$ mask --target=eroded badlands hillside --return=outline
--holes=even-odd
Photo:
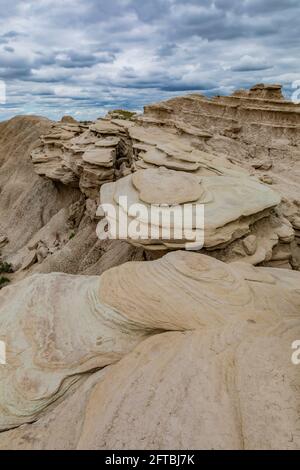
[[[146,107],[142,116],[119,111],[92,122],[78,122],[69,117],[55,123],[38,117],[19,117],[0,125],[0,195],[1,269],[6,272],[0,295],[0,340],[7,344],[7,364],[0,367],[0,448],[37,449],[185,448],[250,449],[299,449],[299,368],[291,362],[292,343],[300,337],[300,107],[284,99],[279,85],[257,85],[251,89],[235,92],[232,96],[209,99],[200,95],[188,95]],[[96,233],[109,232],[111,220],[101,206],[108,203],[116,208],[116,217],[127,216],[128,224],[134,218],[120,196],[149,208],[153,205],[163,205],[166,215],[176,208],[205,206],[204,245],[198,253],[186,252],[184,234],[179,238],[174,221],[169,240],[163,235],[164,223],[150,221],[141,214],[137,218],[149,235],[146,241],[129,234],[125,240],[100,240]],[[200,228],[193,222],[192,230]]]

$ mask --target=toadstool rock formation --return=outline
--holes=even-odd
[[[127,194],[130,174],[138,171],[165,168],[172,171],[185,172],[191,177],[207,179],[212,176],[211,185],[219,177],[228,183],[227,193],[233,186],[231,178],[236,178],[237,187],[242,187],[241,181],[250,181],[248,176],[254,177],[266,187],[271,186],[281,196],[282,201],[269,206],[266,212],[261,210],[253,211],[250,218],[243,216],[243,209],[232,224],[229,213],[223,228],[225,235],[205,244],[212,255],[227,262],[243,258],[252,263],[296,269],[300,269],[300,252],[298,230],[294,222],[300,216],[299,183],[300,174],[299,161],[299,107],[282,97],[281,86],[259,84],[248,90],[241,90],[228,97],[216,97],[211,99],[194,94],[176,98],[146,107],[143,115],[134,115],[122,120],[122,113],[109,113],[105,119],[99,119],[93,123],[57,123],[32,154],[35,170],[40,174],[68,185],[79,187],[84,196],[98,205],[100,190],[107,182],[115,182],[125,177],[125,181],[119,184]],[[186,241],[183,236],[176,245],[172,239],[165,243],[150,237],[140,245],[150,250],[182,248]],[[101,192],[102,196],[100,203],[106,203],[112,190],[110,185]],[[212,207],[220,212],[224,206],[207,203],[206,208]],[[256,238],[250,249],[246,239],[249,235]],[[217,228],[221,229],[216,212]]]
[[[280,203],[280,196],[268,187],[249,177],[217,176],[197,176],[189,173],[163,168],[140,170],[113,183],[105,185],[101,188],[101,202],[99,213],[107,206],[114,208],[114,212],[107,211],[105,219],[98,224],[98,233],[100,238],[111,237],[123,237],[134,244],[144,246],[149,250],[180,249],[185,248],[188,243],[204,241],[198,249],[203,247],[210,250],[217,249],[224,250],[233,242],[251,233],[257,243],[256,233],[260,232],[260,226],[264,225],[265,243],[272,245],[263,252],[262,243],[251,250],[245,237],[245,251],[227,253],[227,260],[234,260],[239,254],[253,264],[264,261],[268,251],[278,244],[280,239],[284,237],[284,225],[279,217],[273,216],[272,209]],[[125,235],[120,233],[121,227],[126,223]],[[185,219],[189,209],[191,213],[190,219]],[[203,219],[198,211],[203,206]]]

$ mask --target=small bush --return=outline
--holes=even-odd
[[[70,240],[75,237],[75,232],[71,232],[69,236],[69,240]]]
[[[115,110],[112,112],[120,115],[124,118],[122,119],[125,119],[130,120],[136,113],[130,111],[119,109]]]
[[[0,289],[9,283],[11,281],[7,278],[2,276],[0,278]]]
[[[6,262],[0,262],[0,273],[12,273],[13,271],[11,264],[10,264]]]

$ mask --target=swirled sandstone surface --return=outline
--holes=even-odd
[[[298,431],[299,377],[297,367],[291,363],[291,343],[300,333],[300,317],[299,272],[273,268],[258,268],[239,262],[226,264],[205,255],[180,251],[171,253],[154,262],[131,262],[107,271],[101,277],[75,276],[60,274],[36,275],[1,291],[0,339],[7,342],[7,365],[0,368],[0,447],[33,448],[256,448],[300,448]]]

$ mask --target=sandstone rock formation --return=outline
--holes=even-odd
[[[107,203],[115,190],[110,186],[104,187],[107,181],[114,182],[124,177],[124,182],[115,184],[115,188],[121,187],[125,196],[131,193],[130,174],[140,170],[154,170],[163,167],[169,170],[188,173],[187,178],[204,178],[208,186],[216,181],[221,188],[223,183],[215,177],[225,178],[226,196],[241,206],[233,220],[228,212],[221,227],[218,212],[228,209],[218,201],[213,204],[206,201],[205,207],[209,224],[205,246],[210,249],[212,255],[224,261],[230,261],[245,258],[249,263],[300,269],[300,253],[297,220],[300,216],[299,183],[300,174],[299,161],[299,107],[284,99],[279,85],[257,85],[249,90],[241,90],[228,97],[217,97],[210,99],[200,95],[190,95],[147,106],[143,115],[128,116],[124,120],[121,111],[111,113],[93,123],[57,123],[32,154],[35,170],[40,174],[68,185],[79,187],[84,196],[98,205],[100,188],[102,192],[101,203]],[[266,211],[259,208],[244,216],[242,199],[238,197],[238,187],[251,184],[255,192],[255,184],[248,176],[254,177],[266,186],[271,186],[282,198],[269,206]],[[183,235],[175,245],[173,238],[166,243],[149,236],[148,240],[137,244],[149,250],[160,250],[182,248],[186,243]],[[212,242],[210,238],[211,220],[212,214],[215,220],[213,229],[224,233]],[[179,190],[174,178],[173,191]],[[247,240],[250,235],[252,241],[251,248]],[[160,196],[161,203],[169,203]],[[229,196],[229,186],[233,192]]]
[[[12,265],[14,271],[20,269],[30,254],[29,246],[38,242],[47,231],[48,238],[52,238],[51,225],[56,231],[59,227],[55,220],[62,219],[62,213],[67,214],[70,205],[80,198],[80,191],[39,177],[33,170],[33,166],[30,160],[30,154],[40,135],[48,131],[52,122],[44,118],[32,116],[20,116],[0,124],[0,229],[1,238],[0,257]]]
[[[299,273],[271,268],[256,268],[243,263],[226,264],[201,254],[176,251],[156,261],[128,263],[105,272],[101,277],[73,276],[57,274],[33,276],[1,292],[0,338],[8,343],[8,365],[0,369],[1,386],[0,401],[0,447],[33,448],[268,448],[299,448],[300,443],[297,431],[297,409],[299,401],[299,374],[291,362],[291,341],[300,334]],[[93,374],[95,370],[120,360],[118,364]]]
[[[39,136],[49,134],[54,123],[44,118],[33,116],[20,116],[0,124],[0,262],[6,262],[12,266],[13,273],[5,273],[5,277],[13,282],[35,272],[48,272],[59,271],[71,273],[82,273],[99,274],[105,269],[131,259],[143,259],[142,251],[129,246],[123,242],[113,241],[101,244],[96,234],[96,225],[95,214],[97,206],[96,200],[84,197],[79,188],[36,175],[30,156],[31,152],[40,144]],[[100,260],[103,256],[103,266]]]
[[[93,123],[79,123],[61,122],[53,124],[50,132],[42,137],[39,145],[32,153],[32,160],[35,166],[35,170],[38,174],[71,186],[79,186],[83,194],[96,199],[101,185],[106,182],[113,181],[117,174],[123,174],[131,168],[131,157],[130,148],[123,125],[123,121],[113,120],[99,120]]]
[[[241,142],[244,146],[248,146],[247,151],[252,157],[276,157],[280,153],[293,152],[291,147],[300,145],[299,131],[300,119],[300,106],[284,99],[280,85],[267,85],[259,84],[248,90],[238,90],[230,96],[219,96],[209,99],[204,96],[195,94],[173,99],[145,107],[145,117],[149,123],[153,120],[162,121],[169,125],[180,127],[183,123],[185,131],[191,125],[211,134],[210,144],[220,135]]]
[[[127,239],[135,244],[144,245],[150,250],[173,249],[185,248],[185,243],[203,241],[200,233],[204,231],[204,247],[209,249],[218,248],[223,249],[233,241],[242,237],[250,232],[250,226],[261,220],[267,225],[272,226],[273,244],[277,244],[279,240],[277,233],[282,229],[282,224],[277,219],[277,227],[275,217],[271,220],[271,213],[273,208],[280,203],[280,197],[268,187],[261,184],[249,177],[238,178],[230,176],[198,176],[183,172],[163,168],[139,170],[133,174],[101,188],[101,201],[100,212],[107,204],[115,208],[115,214],[108,213],[105,219],[99,223],[98,234],[105,236],[106,221],[110,224],[106,234],[114,237],[113,231],[115,227],[119,228],[125,218],[128,224],[125,234]],[[204,209],[204,220],[200,220],[197,213],[198,206],[202,205]],[[185,212],[188,208],[192,213],[189,221],[184,220]],[[136,209],[136,204],[142,204],[144,210]],[[248,251],[250,255],[254,255],[258,248],[250,252],[248,243]],[[136,233],[130,229],[134,223],[134,228],[138,225]],[[122,202],[125,195],[127,200]],[[195,239],[191,237],[193,231]],[[145,239],[140,238],[142,233]]]
[[[300,158],[299,107],[284,99],[279,85],[259,85],[247,90],[241,90],[228,97],[209,98],[193,94],[145,107],[142,115],[117,110],[94,122],[79,122],[69,116],[56,123],[37,117],[18,117],[0,125],[0,265],[6,279],[0,292],[0,339],[7,345],[7,364],[0,367],[0,449],[300,449],[299,430],[299,369],[291,361],[293,342],[300,338]],[[192,210],[187,229],[205,240],[199,254],[184,249],[199,250],[179,224],[176,216],[188,208]],[[126,216],[126,233],[115,240],[101,240]],[[136,238],[131,224],[147,233],[146,240]],[[204,207],[204,230],[196,215],[198,206]],[[170,237],[166,236],[163,214],[171,223]],[[104,204],[109,204],[116,212],[106,213]],[[134,211],[140,203],[146,211]]]
[[[202,95],[194,94],[176,98],[170,100],[145,107],[144,115],[138,117],[143,126],[159,125],[160,128],[177,129],[184,135],[196,136],[195,130],[211,134],[206,139],[202,137],[202,148],[209,152],[222,155],[249,169],[255,168],[255,174],[263,176],[266,171],[269,176],[273,177],[276,188],[282,195],[290,198],[291,202],[295,199],[299,204],[300,150],[300,106],[284,98],[281,92],[281,86],[259,84],[248,90],[240,90],[229,96],[218,96],[210,99]]]

